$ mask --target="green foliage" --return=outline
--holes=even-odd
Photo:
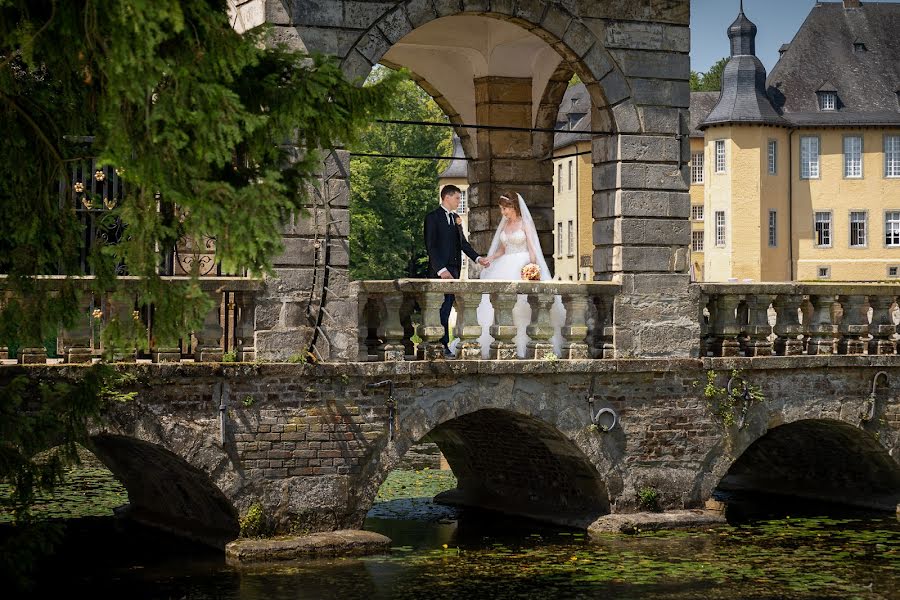
[[[728,58],[724,57],[713,64],[706,73],[691,71],[690,80],[690,87],[691,91],[721,91],[721,78]]]
[[[271,257],[282,248],[279,227],[289,212],[301,210],[307,196],[308,184],[322,164],[319,152],[299,153],[281,143],[287,139],[302,148],[332,148],[336,142],[352,143],[363,126],[387,110],[399,76],[387,74],[375,85],[360,89],[345,80],[336,61],[264,45],[264,27],[239,36],[229,25],[225,0],[152,0],[68,2],[57,0],[3,0],[0,4],[0,127],[8,160],[0,161],[0,272],[7,272],[16,296],[0,309],[0,340],[30,345],[54,335],[58,325],[71,325],[78,315],[78,284],[66,279],[54,295],[33,276],[45,274],[80,275],[83,233],[73,210],[61,209],[56,185],[68,170],[67,162],[90,155],[120,170],[126,196],[108,215],[122,220],[126,233],[116,244],[100,244],[89,260],[96,275],[95,292],[113,290],[123,304],[154,305],[154,332],[160,345],[167,345],[200,325],[210,303],[195,280],[163,284],[160,278],[158,248],[170,248],[181,238],[215,237],[216,255],[224,272],[266,273],[271,270]],[[118,346],[140,347],[147,334],[141,323],[112,316],[103,334]],[[137,280],[127,292],[113,274],[122,262]],[[91,148],[75,145],[72,136],[95,136]],[[65,194],[72,199],[72,182],[66,182]]]
[[[286,360],[290,363],[297,364],[306,364],[308,360],[306,354],[302,353],[294,353]]]
[[[638,492],[638,501],[639,507],[643,510],[653,512],[661,512],[659,493],[654,487],[643,487]]]
[[[350,268],[353,279],[386,279],[424,276],[426,268],[423,228],[424,215],[438,205],[438,175],[447,165],[447,161],[355,157],[351,163],[351,197]],[[449,156],[452,152],[452,133],[450,128],[406,125],[373,125],[362,134],[359,141],[350,147],[356,152],[426,156]],[[449,121],[434,101],[412,81],[404,81],[399,86],[391,115],[392,119],[443,122]],[[389,70],[382,68],[373,73],[372,81],[377,82],[388,76]]]
[[[766,399],[760,389],[746,381],[739,370],[732,370],[731,375],[733,379],[731,392],[729,393],[727,387],[721,387],[716,384],[716,371],[708,370],[707,375],[707,381],[703,392],[708,407],[713,413],[727,428],[735,425],[735,408],[739,406],[744,413],[751,404],[762,402]],[[745,383],[749,394],[749,400],[747,405],[744,404],[743,391]]]
[[[246,395],[242,400],[242,404],[246,407],[248,408],[252,406],[255,402],[254,398],[250,395]]]
[[[237,351],[233,350],[223,354],[221,362],[237,362]]]
[[[568,87],[571,87],[582,83],[582,81],[578,75],[577,73],[572,75],[572,77],[568,83]]]
[[[239,518],[240,532],[240,536],[244,538],[249,538],[264,537],[271,534],[273,529],[269,520],[260,504],[256,503],[250,506],[245,514]]]
[[[544,355],[543,360],[546,362],[555,362],[559,360],[559,358],[555,353],[549,352]]]

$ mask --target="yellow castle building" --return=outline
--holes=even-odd
[[[768,78],[755,53],[756,26],[741,12],[728,30],[732,52],[722,76],[722,91],[715,106],[700,119],[709,98],[692,99],[697,125],[691,140],[692,215],[694,222],[692,263],[701,260],[703,281],[779,281],[802,280],[868,281],[900,278],[900,3],[863,4],[857,0],[838,2],[816,4],[790,44],[782,47],[781,56]],[[702,188],[702,209],[697,199]]]

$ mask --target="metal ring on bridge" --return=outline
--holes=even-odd
[[[601,408],[594,417],[593,421],[602,431],[607,432],[615,428],[618,422],[618,415],[612,408]],[[601,415],[610,415],[613,421],[608,425],[600,424],[599,422]]]

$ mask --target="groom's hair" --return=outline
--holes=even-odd
[[[442,188],[440,192],[440,196],[442,200],[447,196],[461,193],[461,189],[455,185],[449,184]]]

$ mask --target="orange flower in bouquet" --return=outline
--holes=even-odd
[[[541,277],[540,267],[534,263],[529,263],[523,267],[521,272],[521,276],[523,280],[532,281],[539,281]]]

